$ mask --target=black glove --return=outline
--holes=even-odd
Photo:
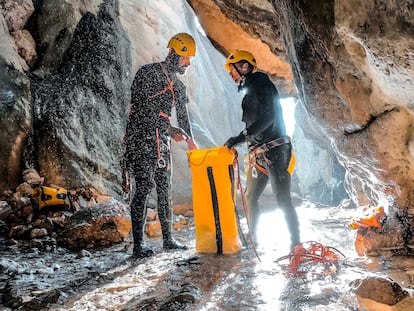
[[[227,140],[224,144],[224,146],[228,146],[226,147],[230,149],[232,148],[236,145],[237,145],[245,141],[246,139],[245,131],[242,131],[238,136],[232,137]]]

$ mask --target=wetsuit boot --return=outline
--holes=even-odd
[[[140,228],[134,228],[134,221],[133,224],[133,234],[134,244],[132,257],[140,259],[140,258],[144,258],[152,256],[155,253],[150,249],[143,246],[142,247],[143,235],[144,233],[142,229],[142,226],[136,226]]]
[[[142,246],[143,239],[144,233],[144,226],[146,218],[146,210],[145,199],[146,195],[137,191],[131,203],[131,212],[132,228],[132,232],[134,243],[132,258],[143,258],[152,256],[155,253],[150,249],[146,248]]]
[[[158,210],[158,214],[160,221],[162,234],[163,236],[163,249],[167,250],[176,249],[187,250],[188,248],[186,246],[179,243],[172,238],[171,230],[171,220],[170,222],[171,214],[170,209],[168,205],[166,207],[164,204],[164,208],[159,206]]]
[[[184,250],[189,249],[184,245],[182,245],[173,239],[171,234],[172,228],[171,222],[172,214],[171,209],[170,192],[171,188],[170,183],[170,171],[157,171],[156,178],[157,185],[158,207],[158,216],[160,221],[161,229],[163,237],[163,249],[168,250],[175,249],[179,249]]]
[[[163,243],[163,247],[165,250],[174,249],[188,250],[188,247],[179,243],[173,239],[171,237],[170,239],[164,240]]]

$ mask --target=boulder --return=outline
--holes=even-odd
[[[90,207],[86,207],[75,213],[71,217],[63,230],[59,235],[59,243],[66,248],[74,250],[83,249],[92,249],[102,247],[107,247],[123,241],[128,237],[131,227],[131,222],[128,211],[124,205],[114,199],[100,204],[96,204]]]

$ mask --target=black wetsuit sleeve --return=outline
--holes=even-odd
[[[184,130],[187,136],[191,138],[193,137],[191,127],[187,106],[189,100],[186,94],[186,89],[184,85],[180,80],[179,83],[179,92],[177,92],[176,112],[177,118],[178,126]]]

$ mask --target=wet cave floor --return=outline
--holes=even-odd
[[[97,251],[89,251],[86,257],[61,248],[47,252],[38,252],[13,248],[1,251],[1,259],[16,263],[15,272],[0,279],[3,284],[3,301],[8,300],[7,306],[0,306],[1,310],[228,310],[286,310],[290,311],[361,310],[356,297],[352,291],[353,281],[371,276],[391,276],[398,282],[399,269],[393,270],[391,262],[394,256],[358,257],[354,249],[355,230],[347,228],[355,210],[333,207],[322,207],[306,202],[296,209],[300,218],[302,241],[316,241],[339,250],[345,256],[336,264],[337,272],[329,274],[316,272],[298,276],[288,276],[284,267],[277,259],[288,254],[289,236],[281,210],[271,210],[264,213],[260,221],[259,242],[256,246],[258,258],[250,243],[235,255],[200,254],[195,251],[194,226],[174,231],[174,238],[190,247],[185,251],[162,251],[161,238],[152,238],[145,241],[147,245],[155,250],[155,255],[146,259],[134,260],[130,258],[132,246],[130,242]],[[414,283],[401,285],[412,290]],[[246,226],[242,218],[241,225]]]

